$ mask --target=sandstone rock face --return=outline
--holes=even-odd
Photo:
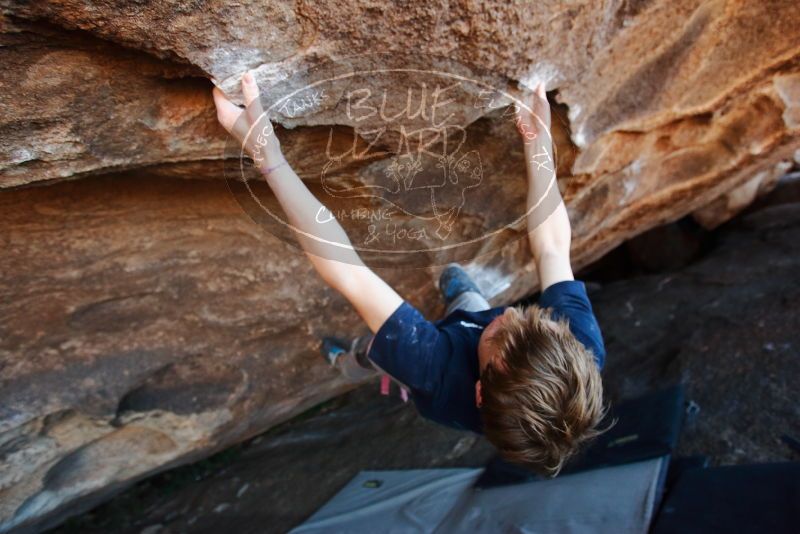
[[[296,248],[245,216],[225,183],[227,138],[217,124],[209,91],[215,83],[236,99],[240,74],[253,68],[270,104],[328,68],[381,68],[375,56],[400,66],[487,73],[500,92],[519,96],[519,88],[545,80],[553,105],[559,180],[573,223],[573,260],[579,268],[628,238],[654,226],[692,213],[709,228],[728,219],[800,161],[800,8],[794,0],[763,1],[533,2],[516,5],[411,3],[400,10],[391,2],[235,3],[134,2],[121,5],[74,0],[27,3],[2,0],[2,96],[0,100],[0,216],[2,220],[0,270],[0,530],[34,530],[76,512],[150,472],[200,457],[258,432],[352,386],[323,366],[316,353],[320,334],[351,335],[363,327],[346,303],[323,286]],[[506,227],[461,255],[496,304],[531,292],[537,286],[521,226],[508,223],[525,208],[525,181],[521,147],[504,111],[508,98],[474,106],[481,89],[470,88],[447,105],[453,125],[465,131],[482,161],[484,191],[462,206],[455,234],[464,237]],[[326,147],[354,138],[375,141],[375,120],[358,121],[334,100],[324,105],[271,111],[288,159],[317,190]],[[387,269],[381,273],[410,301],[432,316],[441,311],[433,284],[437,268]],[[334,167],[341,183],[370,184],[391,158]],[[363,81],[393,102],[405,99],[409,81],[396,72]],[[358,238],[368,227],[348,219],[344,224]],[[400,134],[393,128],[377,145],[388,147]],[[447,259],[433,255],[428,266]],[[383,265],[406,266],[400,259]]]
[[[217,123],[207,81],[197,77],[197,69],[158,60],[136,51],[116,46],[84,34],[38,24],[7,22],[3,23],[2,44],[3,87],[0,158],[0,187],[13,187],[34,182],[67,178],[93,172],[170,162],[190,162],[218,157],[224,146],[223,131]]]

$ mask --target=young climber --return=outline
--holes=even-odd
[[[440,289],[448,306],[445,319],[430,322],[363,263],[338,222],[330,216],[321,223],[317,215],[323,208],[283,157],[280,144],[260,104],[258,88],[252,75],[246,72],[242,81],[246,110],[236,107],[215,87],[213,94],[220,123],[240,141],[256,163],[283,209],[302,248],[323,280],[349,300],[375,336],[358,339],[347,350],[328,339],[323,348],[332,364],[345,372],[386,373],[409,391],[420,414],[444,425],[485,434],[504,458],[547,476],[555,476],[570,456],[588,440],[599,433],[598,425],[604,414],[600,371],[605,359],[604,343],[583,283],[574,279],[570,261],[571,226],[556,183],[549,132],[550,110],[541,83],[530,96],[529,111],[517,105],[516,123],[524,144],[528,178],[528,237],[542,292],[537,304],[526,307],[492,307],[462,269],[451,263],[440,276]]]

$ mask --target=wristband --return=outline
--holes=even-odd
[[[261,168],[262,175],[266,177],[267,176],[272,172],[276,170],[282,166],[289,163],[288,162],[284,157],[284,160],[280,163],[271,167],[269,167],[265,169]]]

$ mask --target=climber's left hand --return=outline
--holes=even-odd
[[[231,102],[220,89],[215,87],[212,92],[217,112],[217,117],[221,125],[242,144],[243,149],[254,161],[259,168],[264,168],[279,162],[283,160],[280,144],[272,124],[263,109],[259,96],[259,90],[253,75],[248,71],[242,77],[242,89],[245,100],[245,110]]]

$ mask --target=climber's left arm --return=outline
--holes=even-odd
[[[374,334],[402,303],[403,299],[382,279],[364,263],[352,246],[348,236],[335,217],[318,201],[288,164],[270,163],[270,167],[280,165],[274,171],[267,173],[265,177],[287,216],[289,222],[294,228],[297,239],[313,265],[325,282],[340,293],[352,304]]]
[[[352,304],[374,334],[403,302],[402,298],[383,280],[362,261],[342,227],[330,211],[326,209],[310,191],[284,158],[277,138],[260,104],[258,88],[251,74],[247,73],[243,78],[242,85],[246,106],[247,121],[238,121],[243,111],[232,103],[216,87],[213,93],[220,123],[244,145],[245,150],[252,156],[282,207],[301,246],[317,271],[326,283],[339,292]],[[262,136],[246,135],[250,131],[261,131]]]

